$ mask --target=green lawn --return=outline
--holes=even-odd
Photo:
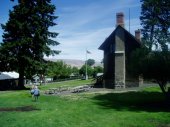
[[[77,80],[66,81],[62,82],[50,83],[50,85],[44,85],[40,86],[41,91],[42,90],[46,90],[50,88],[56,88],[62,86],[72,87],[82,85],[91,84],[92,82],[92,80],[88,79],[90,80],[81,80],[79,79]]]
[[[0,92],[0,126],[3,127],[170,127],[170,108],[165,105],[163,96],[159,90],[160,89],[150,88],[137,92],[115,93],[114,92],[108,93],[85,93],[68,95],[62,96],[44,95],[42,91],[48,89],[51,87],[57,87],[61,85],[69,85],[73,86],[90,83],[90,81],[72,81],[61,83],[52,84],[45,86],[41,86],[40,88],[42,92],[40,98],[38,102],[33,102],[28,90],[20,91],[4,91]]]

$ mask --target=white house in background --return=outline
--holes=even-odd
[[[36,74],[32,77],[33,79],[31,83],[32,84],[38,85],[39,84],[44,84],[50,82],[54,81],[52,80],[54,79],[46,76],[40,77],[40,75]]]
[[[18,79],[19,77],[19,73],[15,72],[0,72],[0,80],[13,79]]]

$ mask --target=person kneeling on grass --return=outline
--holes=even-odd
[[[37,101],[39,96],[40,96],[40,92],[37,86],[36,85],[34,91],[34,95],[35,101]]]

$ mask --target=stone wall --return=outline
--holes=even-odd
[[[108,88],[114,88],[114,79],[115,65],[114,67],[115,63],[114,59],[115,61],[114,57],[115,58],[113,53],[107,53],[103,56],[105,56],[104,59],[104,75],[103,79],[104,77],[103,87]]]
[[[115,44],[115,86],[118,87],[123,87],[124,89],[125,85],[125,46],[124,37],[124,33],[121,29],[116,31]]]

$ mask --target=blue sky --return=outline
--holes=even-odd
[[[60,17],[55,21],[58,25],[54,27],[50,28],[50,30],[59,33],[58,37],[54,39],[58,41],[61,44],[58,46],[50,47],[53,49],[61,50],[60,54],[55,56],[51,56],[50,58],[61,59],[75,59],[86,60],[86,49],[92,52],[87,57],[95,60],[100,62],[103,58],[103,51],[97,49],[103,42],[111,33],[115,28],[116,21],[115,17],[117,12],[123,12],[125,16],[125,28],[129,31],[129,7],[130,9],[130,13],[131,21],[130,31],[134,36],[134,31],[141,28],[140,23],[139,16],[140,18],[141,5],[140,0],[52,0],[52,3],[56,5],[56,10],[55,14]],[[10,2],[10,0],[2,0],[0,6],[0,23],[5,23],[8,19],[9,9],[12,9],[12,6],[16,4],[16,2]],[[2,40],[2,35],[3,31],[0,27],[0,43]]]

